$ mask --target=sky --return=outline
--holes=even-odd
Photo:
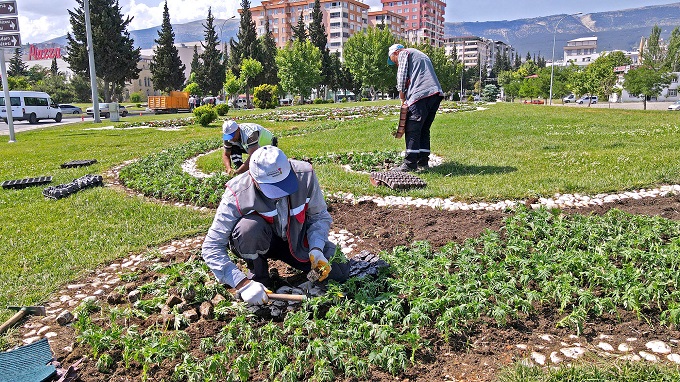
[[[675,1],[663,0],[544,0],[537,1],[530,0],[445,0],[447,4],[445,12],[445,22],[459,22],[511,20],[570,13],[592,13],[653,5],[670,4]],[[68,10],[76,9],[77,4],[76,0],[49,0],[49,6],[45,6],[46,0],[17,0],[22,43],[36,43],[65,35],[70,29]],[[219,19],[226,19],[238,14],[237,10],[242,0],[167,0],[172,23],[184,23],[197,20],[204,20],[207,16],[208,8],[212,7],[213,15]],[[163,0],[118,0],[123,13],[134,17],[129,30],[143,29],[159,25],[162,21]],[[373,10],[381,9],[381,0],[363,0]],[[260,0],[251,0],[251,6],[260,5]]]

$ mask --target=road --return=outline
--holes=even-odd
[[[94,118],[85,116],[82,120],[80,116],[73,117],[69,116],[63,118],[61,122],[58,123],[53,120],[42,120],[35,124],[31,124],[27,121],[14,121],[14,130],[15,134],[27,131],[45,128],[83,122],[92,122]],[[0,136],[9,136],[9,129],[8,125],[0,121]],[[101,118],[103,123],[107,122],[108,119]],[[123,116],[120,121],[124,121]]]

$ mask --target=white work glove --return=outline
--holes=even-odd
[[[331,267],[328,261],[321,250],[317,248],[313,248],[309,253],[312,269],[318,271],[320,275],[318,281],[322,281],[326,279],[331,271]]]
[[[253,305],[259,305],[266,304],[269,300],[267,293],[267,290],[264,285],[258,282],[254,281],[250,281],[250,282],[238,290],[240,294],[242,300],[247,303]]]

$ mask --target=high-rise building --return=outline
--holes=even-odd
[[[440,47],[444,45],[444,17],[446,4],[444,0],[403,0],[399,1],[391,0],[381,0],[383,9],[403,16],[405,19],[405,29],[406,39],[409,43],[416,44],[426,43],[435,46]]]
[[[369,26],[374,27],[384,27],[389,29],[395,37],[401,40],[406,39],[405,28],[406,18],[403,16],[387,10],[377,11],[369,12],[368,15]]]
[[[313,0],[262,0],[261,6],[251,7],[252,18],[255,23],[258,36],[265,34],[265,22],[268,18],[272,33],[278,47],[285,47],[293,36],[292,27],[296,26],[301,15],[307,28],[312,21]],[[370,7],[359,0],[320,0],[321,9],[328,40],[328,47],[331,52],[339,52],[342,58],[343,47],[349,37],[355,33],[365,30],[368,26],[368,11]]]
[[[514,49],[509,45],[501,41],[492,40],[476,36],[462,36],[458,37],[450,37],[445,40],[445,48],[447,55],[450,55],[455,48],[457,59],[461,62],[463,62],[466,69],[474,67],[481,63],[483,69],[489,72],[499,58],[505,55],[509,58],[514,54]]]

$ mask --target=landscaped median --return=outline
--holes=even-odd
[[[136,298],[110,303],[92,290],[73,325],[78,334],[77,354],[93,356],[87,369],[103,378],[114,375],[151,380],[154,370],[181,381],[270,379],[287,380],[387,380],[411,378],[420,370],[444,378],[436,363],[454,357],[462,363],[467,350],[487,344],[478,334],[521,333],[526,343],[539,334],[516,330],[542,320],[541,329],[580,337],[565,346],[558,340],[531,348],[547,367],[564,365],[565,348],[581,347],[568,354],[599,354],[592,347],[572,345],[580,341],[592,341],[605,332],[583,334],[591,324],[627,319],[654,324],[656,338],[672,344],[671,352],[655,355],[668,363],[680,357],[674,347],[680,314],[677,256],[680,234],[678,222],[612,211],[603,216],[567,215],[558,210],[519,209],[509,214],[500,232],[489,231],[435,248],[424,242],[410,242],[412,226],[386,220],[382,228],[406,243],[378,254],[392,266],[375,277],[333,286],[329,295],[309,300],[276,324],[251,317],[223,288],[214,284],[199,256],[200,234],[206,233],[214,212],[165,205],[134,194],[215,208],[229,178],[221,172],[219,123],[207,129],[191,125],[168,130],[125,128],[92,131],[93,123],[20,133],[16,144],[0,146],[0,175],[6,179],[50,175],[58,185],[90,173],[99,174],[130,160],[119,175],[133,193],[110,187],[86,189],[59,200],[45,200],[39,188],[0,191],[0,261],[0,305],[34,305],[47,301],[67,310],[52,293],[76,280],[109,277],[119,295]],[[462,202],[532,200],[567,193],[593,195],[680,183],[680,129],[675,117],[659,112],[534,107],[498,104],[483,110],[438,115],[432,130],[432,150],[444,163],[418,175],[428,183],[424,189],[397,192],[370,184],[368,174],[345,170],[344,163],[363,171],[397,161],[405,143],[390,136],[398,115],[359,108],[337,112],[338,118],[281,119],[251,111],[229,115],[262,124],[280,137],[280,147],[291,157],[311,160],[327,195],[341,192],[362,195],[445,198]],[[203,320],[182,330],[154,321],[173,292],[195,291],[195,296],[184,300],[187,310],[162,312],[178,317],[208,301],[215,301],[218,321]],[[133,271],[106,267],[108,275],[88,273],[118,259],[148,254],[164,264],[139,266]],[[216,148],[199,166],[214,176],[199,180],[182,171],[182,162]],[[193,246],[183,257],[156,253],[153,248],[176,239],[189,240]],[[97,163],[85,168],[59,169],[59,162],[96,158]],[[677,370],[645,365],[642,370],[676,376]],[[602,339],[616,349],[626,338]],[[526,354],[506,342],[508,355]],[[285,113],[306,113],[309,108],[285,108]],[[639,342],[633,352],[654,353]],[[334,202],[332,214],[343,214],[343,205]],[[381,214],[385,208],[372,205],[370,214]],[[622,360],[629,351],[608,351]],[[548,364],[552,352],[563,360]],[[518,359],[498,359],[508,366]],[[22,327],[20,342],[30,329]],[[71,296],[75,306],[84,298]],[[537,372],[518,368],[516,374]],[[451,219],[447,225],[468,223]],[[632,369],[624,378],[640,372]]]

